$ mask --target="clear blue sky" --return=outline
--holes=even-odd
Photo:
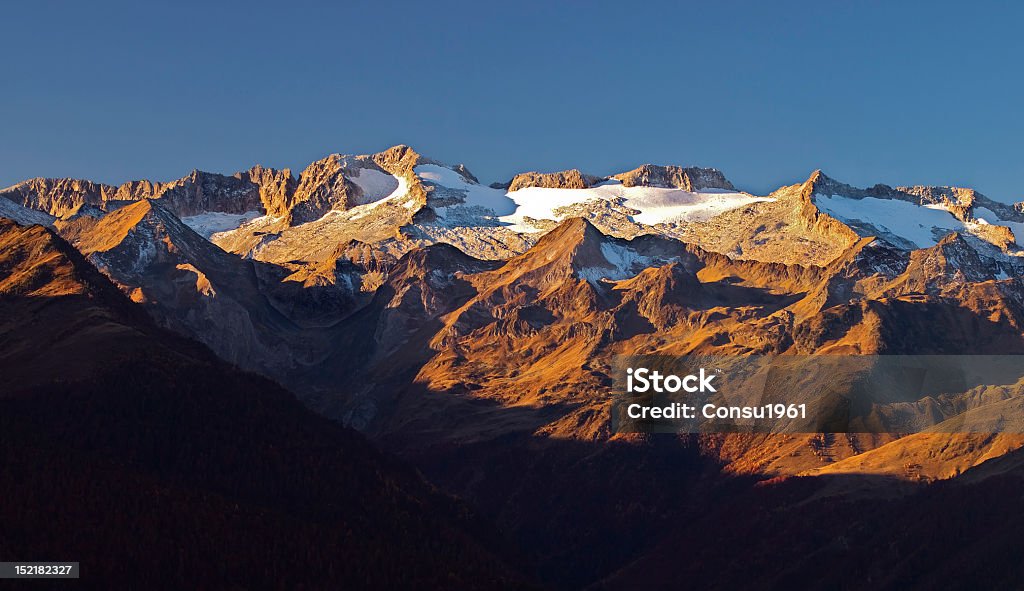
[[[189,5],[183,2],[69,2],[8,2],[0,42],[0,186],[33,176],[77,176],[113,183],[137,178],[172,179],[194,168],[229,173],[256,163],[296,169],[331,152],[368,153],[404,142],[439,160],[464,163],[484,181],[504,180],[517,171],[578,168],[600,175],[647,163],[717,166],[743,189],[759,192],[804,179],[814,168],[856,185],[918,183],[971,185],[1000,200],[1024,200],[1024,11],[1012,3],[892,2],[583,2],[359,2]]]

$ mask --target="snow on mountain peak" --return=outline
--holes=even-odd
[[[506,195],[504,190],[488,187],[468,178],[454,169],[435,164],[424,164],[414,167],[414,173],[423,181],[434,189],[429,202],[439,217],[447,221],[457,222],[475,214],[488,218],[509,215],[515,211],[515,205]]]
[[[724,212],[760,201],[774,201],[769,197],[757,197],[731,189],[707,188],[693,191],[669,186],[627,185],[617,179],[606,179],[590,186],[536,186],[523,182],[521,188],[508,191],[500,186],[485,186],[468,179],[457,170],[437,164],[420,164],[413,171],[429,189],[428,204],[437,216],[436,224],[449,228],[494,227],[520,234],[535,234],[549,230],[552,225],[570,217],[602,215],[612,215],[630,224],[648,226],[705,221]],[[586,177],[599,182],[595,177]]]
[[[967,231],[967,224],[957,219],[946,210],[932,206],[919,206],[905,201],[867,197],[857,199],[835,195],[816,195],[814,201],[819,209],[853,228],[863,235],[875,235],[901,246],[914,249],[934,246],[946,234],[956,231]]]
[[[399,196],[405,192],[407,185],[403,179],[387,172],[366,168],[360,168],[351,177],[352,182],[356,184],[362,191],[363,195],[359,201],[359,205],[364,205]]]
[[[609,180],[591,188],[581,189],[570,189],[531,187],[512,192],[508,196],[518,205],[514,214],[501,219],[512,224],[517,231],[530,232],[542,229],[530,223],[528,219],[558,221],[567,216],[559,210],[573,206],[584,207],[587,203],[604,202],[623,211],[634,222],[650,226],[666,223],[705,221],[721,213],[760,201],[774,201],[773,197],[757,197],[744,193],[723,189],[708,189],[693,193],[682,189],[644,186],[626,186],[618,180]]]
[[[600,251],[607,265],[600,265],[580,267],[576,272],[579,277],[596,284],[601,281],[618,281],[628,279],[635,276],[646,268],[667,264],[668,260],[643,254],[625,244],[609,241],[605,241],[600,244]]]

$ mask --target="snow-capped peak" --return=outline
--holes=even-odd
[[[730,210],[761,201],[775,201],[769,197],[758,197],[731,189],[713,188],[691,191],[673,187],[625,186],[620,179],[608,179],[591,187],[569,188],[531,186],[508,192],[502,188],[488,187],[469,180],[454,170],[434,163],[415,167],[415,172],[424,182],[436,188],[432,206],[442,220],[468,224],[466,213],[470,209],[490,219],[496,219],[513,232],[534,233],[548,229],[549,223],[580,215],[591,205],[616,210],[633,222],[646,225],[704,221]]]

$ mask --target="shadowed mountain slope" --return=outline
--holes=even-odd
[[[0,343],[0,362],[5,378],[0,394],[0,473],[0,555],[16,557],[59,557],[81,561],[83,582],[88,588],[137,587],[164,588],[345,587],[378,588],[410,587],[483,588],[524,585],[524,579],[494,554],[502,547],[497,534],[459,503],[436,492],[408,467],[374,449],[362,437],[304,409],[293,396],[265,378],[244,373],[215,358],[205,347],[159,328],[62,239],[40,226],[25,228],[0,219]]]

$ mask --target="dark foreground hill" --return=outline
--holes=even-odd
[[[82,582],[93,588],[207,588],[488,588],[524,586],[524,579],[498,557],[498,536],[463,506],[426,485],[413,470],[373,449],[362,437],[306,410],[292,395],[269,380],[233,369],[196,343],[158,328],[70,246],[41,226],[26,228],[0,220],[0,412],[0,557],[19,560],[73,560],[81,562]]]

